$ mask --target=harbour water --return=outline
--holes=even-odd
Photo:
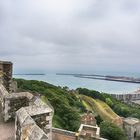
[[[94,79],[89,79],[74,77],[70,75],[56,75],[56,73],[48,73],[44,75],[14,75],[15,78],[21,78],[31,80],[38,80],[47,82],[57,86],[66,86],[70,88],[71,89],[75,89],[79,87],[81,87],[96,90],[102,92],[108,93],[115,94],[127,93],[132,92],[140,88],[140,84],[130,83],[117,82],[111,81],[98,80]],[[140,77],[139,74],[134,74],[136,75],[131,75],[131,76],[135,76]],[[129,76],[127,75],[129,74],[125,74],[124,76]],[[117,75],[116,73],[115,75]],[[122,73],[121,75],[122,76]],[[130,73],[129,75],[130,76]]]

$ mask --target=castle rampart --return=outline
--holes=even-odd
[[[0,127],[0,136],[1,140],[33,140],[87,140],[87,138],[91,139],[92,140],[105,140],[102,138],[100,138],[100,134],[99,130],[100,130],[98,126],[94,126],[81,124],[81,126],[78,132],[73,132],[56,128],[52,128],[52,120],[54,112],[54,111],[53,107],[48,103],[50,102],[45,103],[38,97],[28,92],[22,92],[16,93],[12,92],[17,88],[12,88],[12,63],[10,62],[0,61],[0,126],[2,125],[2,127]],[[13,131],[14,127],[15,125],[15,131],[14,129]],[[16,83],[14,83],[15,87]],[[5,125],[7,125],[6,129]],[[91,131],[94,130],[94,132]]]
[[[15,93],[10,94],[8,93],[3,85],[0,85],[1,102],[2,110],[3,117],[5,122],[10,121],[15,119],[15,126],[16,130],[15,139],[18,140],[24,140],[22,139],[28,138],[28,140],[41,140],[46,139],[51,140],[52,138],[52,122],[53,112],[52,108],[43,102],[42,102],[40,98],[34,98],[34,97],[31,93],[27,92]],[[37,133],[37,138],[36,136]]]
[[[12,62],[6,61],[0,61],[0,76],[1,82],[7,90],[9,92],[11,92],[12,88],[11,90],[12,76],[12,70],[13,72],[12,66],[13,66]]]

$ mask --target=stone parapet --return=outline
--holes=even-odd
[[[60,129],[56,128],[52,128],[52,120],[54,112],[53,108],[47,99],[45,99],[45,103],[37,96],[33,96],[31,93],[27,92],[13,93],[18,91],[17,90],[17,85],[16,81],[12,81],[12,68],[13,64],[11,62],[5,61],[0,61],[0,104],[1,102],[0,109],[1,113],[0,117],[1,121],[3,116],[5,122],[12,121],[10,120],[15,120],[15,140],[87,140],[85,136],[88,136],[89,140],[106,140],[102,138],[100,138],[100,130],[98,127],[92,126],[85,126],[81,125],[80,130],[78,133]],[[90,121],[95,118],[89,116],[85,117]],[[87,123],[95,126],[94,122],[90,122],[92,123]],[[13,137],[8,137],[9,140],[12,138],[13,140],[14,132],[12,136]],[[80,139],[82,138],[79,136],[84,136],[84,138]],[[82,135],[85,133],[87,135]],[[0,136],[0,140],[1,138],[3,136]],[[8,130],[4,131],[5,132]]]
[[[16,140],[18,140],[19,136],[24,137],[25,139],[25,135],[29,140],[52,140],[52,123],[53,111],[49,106],[42,102],[42,103],[40,99],[35,99],[38,101],[36,101],[34,105],[28,106],[29,107],[24,107],[18,110],[16,114]],[[40,103],[42,104],[36,104],[37,103],[41,102]],[[26,135],[25,132],[28,132]],[[37,135],[35,138],[35,134]]]
[[[49,105],[45,103],[38,97],[33,96],[31,93],[28,92],[12,93],[10,95],[2,84],[0,84],[0,96],[2,107],[3,108],[2,111],[3,117],[5,122],[10,121],[15,119],[15,132],[16,130],[15,139],[18,140],[26,140],[24,139],[33,140],[52,140],[52,119],[54,110]]]
[[[35,104],[31,106],[27,107],[25,107],[25,109],[35,122],[36,122],[37,126],[39,126],[47,135],[50,139],[51,140],[52,134],[52,123],[53,111],[49,106],[42,102],[43,103],[39,105],[37,104],[38,105]],[[40,100],[41,103],[41,100],[39,99],[36,100]]]
[[[101,138],[100,135],[100,128],[98,126],[94,126],[82,124],[81,125],[78,131],[78,140],[106,140],[108,139]]]
[[[5,88],[1,83],[0,86],[0,100],[2,112],[2,118],[3,116],[4,120],[7,120],[8,116],[7,112],[8,106],[6,105],[10,102],[7,102],[5,105],[5,96],[6,98],[9,94]]]
[[[31,116],[30,116],[25,108],[23,108],[19,109],[16,113],[15,125],[16,127],[15,126],[16,131],[15,140],[27,140],[25,139],[32,140],[49,140],[49,139],[46,133],[38,126],[37,125],[36,123]]]
[[[136,118],[134,118],[128,117],[130,118],[126,118],[124,119],[124,123],[123,127],[127,135],[129,140],[136,140],[140,138],[140,120]]]
[[[2,102],[6,95],[7,96],[10,94],[8,92],[2,84],[0,84],[0,99]]]
[[[29,106],[30,102],[32,102],[33,95],[31,93],[27,92],[22,92],[20,93],[14,93],[6,95],[5,95],[3,104],[4,108],[3,106],[4,121],[6,122],[12,120],[14,120],[16,111],[20,109],[22,107],[24,107]]]
[[[12,62],[6,61],[0,61],[0,78],[1,82],[7,90],[9,92],[11,92],[11,88],[12,76],[13,66]]]
[[[52,132],[53,136],[52,140],[78,140],[76,136],[76,133],[74,132],[61,129],[56,128],[52,128]]]

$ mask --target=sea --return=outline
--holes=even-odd
[[[81,78],[75,77],[71,75],[56,75],[56,73],[47,73],[44,75],[22,75],[18,74],[14,75],[14,78],[21,78],[29,80],[35,80],[44,81],[54,85],[63,87],[66,86],[70,88],[68,89],[75,89],[80,87],[85,88],[87,88],[93,90],[98,90],[96,91],[112,94],[124,94],[131,93],[139,89],[140,88],[140,84],[132,83],[119,82],[111,81],[101,80],[91,79]],[[114,72],[101,72],[103,73],[99,72],[101,73],[85,73],[88,74],[97,74],[106,75],[117,76],[121,76],[138,77],[138,78],[140,77],[140,73],[134,73],[120,72],[122,73]]]

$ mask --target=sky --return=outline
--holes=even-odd
[[[14,73],[31,72],[82,72],[103,71],[116,71],[139,72],[140,66],[140,0],[20,0],[1,0],[0,3],[0,60],[8,60],[14,63]]]

